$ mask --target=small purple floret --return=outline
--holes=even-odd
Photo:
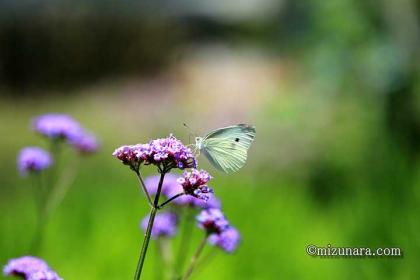
[[[35,257],[29,256],[25,256],[23,257],[9,260],[6,266],[4,267],[3,272],[5,276],[20,276],[26,280],[62,280],[47,264],[46,262],[41,259]]]
[[[225,218],[223,214],[220,209],[210,208],[212,209],[206,209],[201,211],[199,215],[196,218],[197,222],[198,220],[199,227],[204,229],[209,234],[214,234],[214,233],[218,234],[225,230],[229,225],[228,221]]]
[[[52,139],[64,139],[70,141],[78,138],[82,133],[83,135],[83,130],[79,123],[71,117],[67,115],[63,114],[58,114],[53,113],[49,114],[45,114],[35,118],[32,123],[33,129],[40,134]]]
[[[204,209],[211,208],[221,208],[221,204],[219,200],[215,196],[212,192],[207,194],[208,199],[207,201],[202,199],[197,198],[191,195],[186,195],[180,196],[174,199],[172,203],[177,205],[184,206],[182,205],[195,207]],[[176,179],[176,182],[172,183],[169,189],[162,188],[162,190],[167,197],[170,198],[180,193],[184,192],[183,186]],[[171,177],[171,183],[173,178]],[[166,183],[166,176],[165,181]],[[147,183],[146,184],[148,187]]]
[[[152,164],[165,167],[167,172],[172,168],[178,168],[182,169],[196,167],[196,160],[191,150],[185,146],[176,138],[172,135],[168,136],[170,137],[157,139],[153,140],[146,144],[140,144],[128,146],[122,146],[114,151],[113,155],[119,159],[125,164],[129,165],[133,168],[137,168],[142,162],[146,165]]]
[[[161,236],[165,236],[170,237],[175,235],[177,230],[177,217],[174,213],[168,212],[163,212],[165,213],[158,214],[156,215],[151,233],[151,238],[156,238]],[[142,220],[141,224],[141,228],[145,231],[146,231],[149,219],[148,215]]]
[[[38,271],[30,275],[26,280],[62,280],[54,271],[50,270],[45,270],[47,271]]]
[[[209,200],[210,196],[209,194],[214,192],[205,184],[212,178],[207,171],[194,169],[190,172],[184,171],[183,176],[178,179],[178,183],[183,187],[185,194],[193,196],[193,197],[201,199],[205,201]]]
[[[214,208],[220,209],[221,207],[221,203],[219,199],[217,199],[213,193],[210,193],[206,196],[208,196],[208,200],[207,201],[200,199],[194,198],[196,197],[191,197],[192,199],[192,205],[196,207],[205,209]]]
[[[135,153],[134,153],[136,145],[128,145],[126,146],[122,146],[118,148],[114,151],[112,155],[114,156],[122,162],[123,164],[131,166],[136,166],[139,160],[138,159]]]
[[[23,176],[27,175],[29,171],[30,172],[38,172],[50,167],[53,161],[49,153],[42,149],[38,147],[26,147],[21,150],[19,154],[17,159],[17,163],[18,169]]]

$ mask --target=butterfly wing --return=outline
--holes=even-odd
[[[244,166],[247,158],[247,152],[255,138],[255,128],[252,126],[244,124],[238,124],[240,125],[231,126],[215,130],[207,135],[203,140],[202,151],[212,164],[217,168],[227,173],[234,172]]]

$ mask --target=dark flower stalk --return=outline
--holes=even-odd
[[[159,208],[158,207],[159,200],[165,175],[168,171],[167,172],[166,168],[160,170],[160,179],[158,185],[157,192],[150,212],[148,225],[146,231],[141,251],[136,271],[134,278],[135,280],[139,280],[141,275],[142,270],[146,255],[148,247],[150,240],[152,230],[156,214]]]
[[[172,201],[176,199],[181,196],[185,195],[185,193],[179,193],[175,195],[168,199],[158,206],[159,209],[161,209],[166,205],[170,203]]]
[[[143,191],[146,196],[148,202],[151,207],[153,207],[153,203],[149,193],[143,179],[141,174],[139,170],[140,169],[133,169],[137,176],[140,184]]]

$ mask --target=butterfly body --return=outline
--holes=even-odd
[[[196,141],[195,148],[205,155],[213,166],[227,173],[234,172],[244,166],[247,158],[247,152],[255,138],[255,127],[245,124],[239,124],[218,129],[211,132],[204,137],[196,137]]]
[[[203,146],[203,139],[205,138],[201,137],[196,137],[195,139],[196,143],[195,145],[196,149],[201,150]]]

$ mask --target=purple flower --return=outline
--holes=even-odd
[[[168,172],[172,168],[178,168],[182,169],[196,167],[196,160],[191,150],[185,146],[177,139],[172,135],[168,136],[170,137],[153,140],[146,144],[140,144],[128,146],[123,146],[115,150],[113,154],[125,164],[129,165],[136,170],[140,164],[143,163],[147,165],[151,164],[159,166],[166,169],[162,171]]]
[[[83,135],[83,130],[79,123],[69,116],[64,114],[53,114],[46,114],[35,118],[32,123],[33,129],[40,134],[52,139],[65,139],[71,141],[78,138],[82,133]]]
[[[196,218],[199,224],[199,227],[204,229],[209,234],[214,234],[214,233],[218,234],[220,233],[228,227],[229,223],[228,223],[220,209],[212,208],[210,209],[206,209],[201,211],[200,213]]]
[[[70,139],[70,143],[74,146],[76,150],[83,154],[91,154],[97,151],[99,147],[99,143],[97,138],[94,135],[90,134],[83,133],[71,140]]]
[[[208,199],[206,202],[206,200],[200,199],[190,195],[185,195],[177,197],[179,198],[174,199],[172,203],[179,205],[193,206],[194,207],[206,209],[209,208],[221,208],[221,202],[217,199],[213,193],[207,193]],[[165,193],[165,195],[169,198],[170,198],[180,193],[184,193],[184,189],[182,185],[178,183],[178,180],[175,185],[174,183]]]
[[[170,137],[157,139],[151,141],[147,144],[140,145],[136,151],[137,153],[137,157],[143,161],[145,165],[151,164],[158,165],[163,164],[167,169],[174,168],[178,168],[182,169],[187,168],[191,168],[196,166],[196,161],[194,155],[190,149],[185,146],[175,137],[171,133]]]
[[[50,270],[46,270],[44,271],[38,271],[28,276],[27,280],[62,280],[54,271]]]
[[[190,172],[184,171],[183,176],[178,179],[178,183],[181,184],[184,190],[185,194],[207,201],[210,198],[208,194],[213,192],[213,190],[209,188],[206,184],[211,178],[211,177],[207,171],[194,169]]]
[[[177,176],[173,174],[169,173],[165,175],[162,187],[161,193],[168,197],[171,197],[172,191],[173,189],[177,189],[181,186],[177,183]],[[156,193],[160,178],[160,174],[155,176],[151,176],[147,177],[144,181],[145,184],[149,194],[151,195],[155,195]],[[182,189],[181,187],[181,191],[182,193]]]
[[[122,146],[118,148],[114,151],[112,155],[119,159],[123,164],[128,165],[132,167],[136,167],[139,163],[139,159],[137,157],[135,153],[136,145],[128,145],[126,146]]]
[[[156,238],[162,236],[166,236],[170,237],[175,235],[177,230],[177,217],[174,213],[168,212],[163,212],[165,213],[158,214],[156,215],[151,233],[152,238]],[[149,216],[146,216],[141,222],[141,228],[145,231],[146,231],[149,220]]]
[[[8,264],[4,267],[3,272],[5,276],[20,276],[26,280],[61,280],[61,278],[48,266],[46,262],[38,258],[30,256],[25,256],[23,257],[9,260]]]
[[[210,193],[209,192],[208,197],[209,197],[207,201],[193,197],[189,196],[192,200],[192,205],[196,207],[205,209],[214,208],[220,209],[221,208],[221,204],[220,200],[216,198],[214,194]]]
[[[18,169],[22,175],[26,175],[27,173],[32,171],[34,172],[38,172],[47,168],[52,164],[52,159],[49,153],[42,149],[38,147],[26,147],[21,150],[18,156],[17,163]]]
[[[208,208],[221,208],[221,204],[219,200],[211,193],[207,193],[209,199],[206,201],[195,197],[190,195],[179,196],[171,202],[178,205],[187,205],[199,208],[207,209]],[[184,189],[182,185],[177,181],[178,176],[172,173],[169,173],[165,175],[164,181],[162,187],[162,194],[169,198],[181,193],[184,193]],[[147,189],[150,195],[155,195],[156,193],[158,184],[160,179],[160,175],[146,177],[144,181]]]
[[[238,231],[234,228],[233,227],[229,227],[224,230],[218,234],[216,233],[210,235],[209,238],[209,243],[213,245],[215,245],[221,248],[225,251],[229,253],[233,253],[236,249],[240,241],[240,235]]]

